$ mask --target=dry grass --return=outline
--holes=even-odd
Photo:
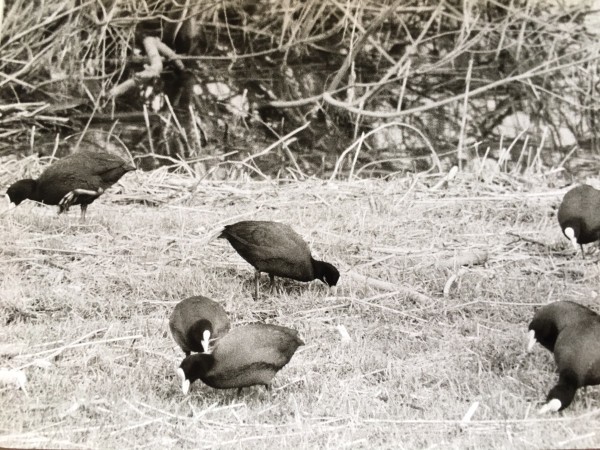
[[[516,182],[511,189],[459,180],[446,190],[432,192],[421,179],[327,183],[203,182],[192,195],[196,180],[160,172],[130,174],[90,208],[87,224],[78,223],[79,211],[55,218],[55,209],[25,204],[1,219],[1,270],[0,341],[14,345],[16,355],[0,357],[0,367],[26,367],[28,395],[7,387],[1,389],[1,445],[77,448],[247,447],[447,447],[563,447],[600,445],[597,389],[589,389],[563,414],[539,418],[535,412],[556,377],[551,355],[539,347],[531,356],[525,353],[525,333],[535,305],[565,298],[589,304],[599,277],[595,258],[575,258],[556,225],[553,209],[562,193],[545,187],[524,192]],[[260,388],[247,389],[242,396],[196,384],[187,398],[181,394],[174,370],[182,355],[169,334],[167,320],[175,302],[196,293],[222,301],[236,324],[263,319],[299,329],[306,343],[275,379],[272,399]],[[242,217],[287,221],[306,237],[317,255],[339,266],[343,276],[338,298],[328,298],[323,285],[283,282],[284,293],[267,293],[259,303],[251,300],[251,268],[223,241],[206,239],[222,224]],[[448,298],[441,296],[445,283],[452,273],[434,264],[466,250],[488,250],[488,263],[462,271]],[[398,292],[381,291],[353,282],[343,275],[349,269],[380,280],[409,287],[432,297],[419,303]],[[150,194],[164,202],[159,208],[124,203]],[[343,323],[353,340],[345,346],[336,328]],[[469,424],[461,424],[462,417],[475,402],[480,402]],[[531,244],[508,233],[516,233],[544,244]]]

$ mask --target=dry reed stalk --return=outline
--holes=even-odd
[[[125,340],[133,340],[142,338],[143,336],[139,334],[115,338],[96,340],[97,341],[80,342],[99,333],[108,330],[105,328],[87,334],[69,344],[60,347],[56,349],[52,349],[46,350],[32,354],[19,355],[20,358],[32,358],[38,356],[43,356],[44,359],[50,359],[55,358],[66,350],[81,347],[101,344],[124,341]],[[19,370],[35,364],[35,361],[19,366]]]
[[[405,295],[409,298],[421,303],[425,302],[429,303],[433,301],[432,298],[415,290],[414,288],[407,286],[402,286],[376,279],[363,275],[361,275],[351,270],[344,273],[343,276],[348,277],[356,283],[373,287],[377,289],[396,292],[400,293],[401,295]]]
[[[462,266],[480,265],[486,263],[488,259],[488,250],[484,249],[470,249],[445,260],[437,261],[434,266],[443,269],[456,269]]]

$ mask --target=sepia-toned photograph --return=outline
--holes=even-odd
[[[0,0],[0,449],[546,449],[600,448],[600,0]]]

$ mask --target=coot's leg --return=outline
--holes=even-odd
[[[580,244],[580,246],[582,254],[582,259],[585,259],[585,255],[584,251],[583,244]]]
[[[80,219],[81,222],[85,222],[85,219],[87,207],[89,205],[85,204],[81,204],[80,206],[81,210],[81,214]]]
[[[254,300],[257,301],[258,301],[259,297],[258,298],[259,292],[259,285],[260,271],[256,270],[255,273],[255,277],[254,282],[255,280],[255,285]]]
[[[269,274],[270,282],[270,289],[272,293],[275,287],[275,276],[273,274]]]
[[[266,390],[268,397],[269,401],[272,400],[272,393],[270,384],[264,384],[264,386]]]
[[[240,397],[241,397],[242,391],[243,388],[241,387],[240,386],[237,390],[237,396]]]

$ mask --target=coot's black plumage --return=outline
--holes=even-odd
[[[209,386],[217,389],[240,388],[256,385],[264,385],[268,387],[275,374],[290,361],[298,347],[305,344],[298,336],[298,331],[286,327],[260,323],[255,323],[233,329],[218,340],[211,354],[199,353],[186,357],[182,362],[177,372],[182,382],[182,389],[185,395],[188,391],[191,383],[199,379]]]
[[[108,188],[118,181],[125,173],[137,169],[132,164],[113,154],[103,150],[84,149],[74,153],[52,164],[36,179],[25,179],[17,181],[8,188],[7,195],[11,203],[18,205],[23,201],[28,199],[49,205],[59,205],[59,214],[68,209],[71,205],[79,204],[81,208],[81,219],[85,220],[86,207],[97,198]]]
[[[169,326],[174,339],[188,357],[191,352],[209,352],[209,341],[219,339],[229,331],[230,327],[230,321],[223,307],[218,303],[204,296],[193,296],[182,301],[177,304],[172,313],[169,322]]]
[[[600,239],[600,191],[588,185],[581,185],[572,189],[566,193],[560,206],[558,212],[558,220],[562,230],[566,237],[570,239],[575,249],[579,245],[583,251],[583,244],[591,243]]]
[[[554,355],[559,375],[558,383],[551,389],[547,397],[547,403],[540,409],[540,413],[562,410],[570,405],[578,388],[584,386],[600,384],[600,316],[589,316],[584,319],[567,326],[558,335],[554,348]]]
[[[582,305],[569,301],[558,301],[542,307],[538,309],[529,325],[529,334],[528,351],[530,351],[537,342],[553,353],[557,338],[560,332],[568,326],[591,317],[598,317],[597,313]]]
[[[227,239],[237,252],[256,269],[255,284],[255,298],[258,298],[258,282],[261,271],[269,274],[272,285],[275,276],[290,278],[298,281],[307,282],[318,279],[330,286],[336,286],[340,276],[339,272],[332,264],[322,261],[318,261],[313,258],[307,243],[289,226],[282,223],[267,221],[242,221],[234,224],[225,226],[223,231],[219,237]]]

